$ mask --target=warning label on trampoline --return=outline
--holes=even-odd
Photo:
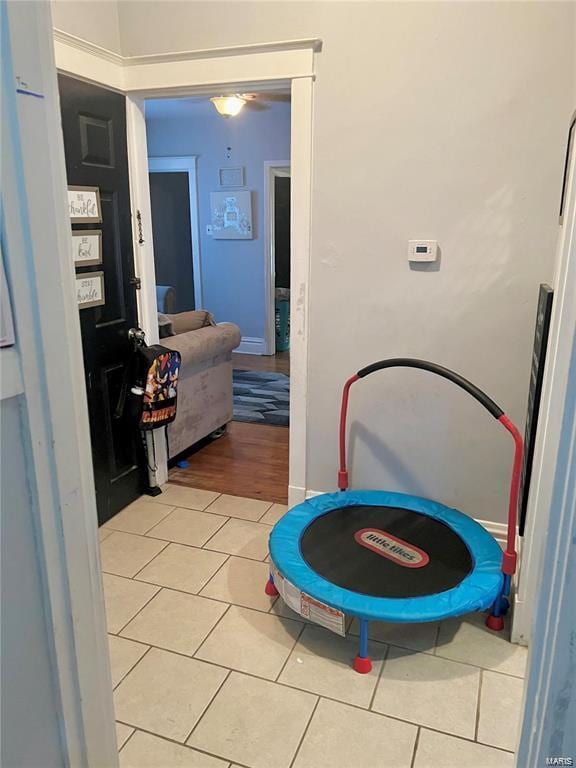
[[[273,566],[273,575],[274,583],[282,599],[291,609],[305,618],[326,628],[341,636],[345,636],[345,618],[344,613],[313,598],[300,590],[290,582]]]

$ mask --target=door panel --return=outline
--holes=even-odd
[[[175,287],[175,313],[195,309],[193,263],[190,215],[189,181],[187,172],[155,172],[149,173],[156,284]]]
[[[80,310],[80,317],[91,432],[91,439],[99,523],[103,523],[140,495],[146,483],[145,463],[139,432],[124,419],[115,419],[114,414],[131,350],[127,331],[137,324],[136,290],[131,281],[134,277],[126,134],[126,117],[125,96],[60,74],[59,84],[68,185],[99,187],[102,212],[102,265],[81,268],[81,272],[104,271],[105,305]],[[74,224],[74,230],[98,228],[93,224]]]

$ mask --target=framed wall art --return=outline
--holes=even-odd
[[[77,301],[79,309],[84,309],[104,305],[105,301],[104,282],[104,276],[103,272],[91,272],[76,275],[76,289]]]
[[[76,268],[98,265],[102,264],[102,234],[101,230],[72,230],[73,260]]]
[[[219,183],[221,187],[244,187],[244,168],[242,165],[237,167],[224,167],[219,169]]]
[[[100,194],[98,187],[77,186],[68,186],[68,204],[70,219],[71,223],[102,223]]]
[[[252,222],[252,215],[251,192],[247,190],[239,190],[234,192],[230,191],[226,192],[220,191],[210,193],[210,199],[212,230],[212,236],[216,239],[252,239],[253,235]]]

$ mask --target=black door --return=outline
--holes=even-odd
[[[93,461],[99,524],[104,523],[141,494],[145,481],[145,463],[142,456],[138,432],[123,419],[113,418],[131,349],[128,337],[129,329],[137,325],[137,310],[132,241],[127,152],[125,96],[60,74],[59,85],[68,185],[99,187],[102,212],[102,224],[74,224],[73,229],[102,229],[102,265],[81,268],[81,272],[100,271],[104,273],[105,304],[79,310],[80,316],[90,423]]]
[[[290,254],[291,250],[290,235],[290,205],[291,183],[290,177],[274,176],[274,183],[274,235],[276,287],[290,288]]]
[[[175,289],[175,299],[172,311],[179,312],[195,309],[190,213],[188,172],[150,172],[149,177],[150,186],[156,285],[161,286],[169,286]]]

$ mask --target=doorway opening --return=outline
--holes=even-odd
[[[291,189],[290,166],[291,106],[290,89],[247,94],[245,106],[237,116],[224,117],[215,109],[210,92],[179,98],[145,100],[145,112],[158,319],[159,342],[181,353],[178,418],[168,429],[169,480],[182,485],[285,504],[288,500],[290,398],[290,369]]]

